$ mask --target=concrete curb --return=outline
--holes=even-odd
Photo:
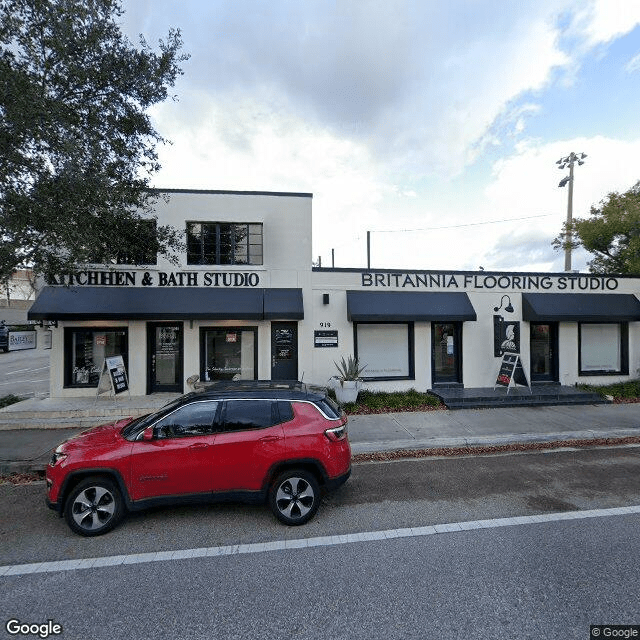
[[[434,438],[415,440],[400,440],[381,442],[364,442],[352,443],[352,454],[371,453],[376,453],[384,451],[415,450],[438,448],[447,448],[481,446],[494,446],[518,444],[528,444],[580,440],[594,440],[608,438],[640,437],[640,428],[600,431],[593,430],[536,434],[529,433],[523,434],[504,434],[484,436],[468,437]]]

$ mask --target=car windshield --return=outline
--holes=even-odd
[[[138,417],[128,424],[121,432],[123,437],[127,439],[132,439],[134,437],[148,426],[177,407],[184,401],[182,397],[170,402],[157,411]]]

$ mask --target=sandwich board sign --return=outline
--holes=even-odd
[[[529,384],[521,362],[520,355],[516,353],[505,352],[503,355],[497,377],[494,385],[494,389],[498,386],[503,386],[507,387],[507,395],[511,386],[519,385],[528,387],[531,393],[531,388]]]
[[[102,393],[107,392],[114,396],[125,391],[129,392],[128,379],[122,355],[118,355],[105,358],[101,372],[97,391],[96,398]]]

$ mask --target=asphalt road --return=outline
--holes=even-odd
[[[50,619],[63,626],[63,638],[589,638],[589,624],[640,624],[640,515],[615,515],[586,519],[500,524],[491,528],[381,539],[332,538],[318,547],[283,549],[277,542],[329,536],[539,514],[558,519],[566,512],[640,505],[640,447],[452,459],[420,460],[355,466],[352,479],[343,488],[326,499],[314,521],[301,528],[282,527],[261,506],[219,505],[159,509],[130,516],[111,534],[93,539],[79,538],[42,505],[43,485],[0,486],[0,565],[260,543],[276,544],[247,553],[190,559],[179,559],[2,577],[1,623],[11,618],[40,623]]]
[[[31,349],[6,352],[0,351],[0,398],[11,394],[23,397],[32,397],[36,396],[43,397],[49,394],[49,374],[50,350]]]

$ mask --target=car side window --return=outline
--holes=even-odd
[[[188,404],[181,407],[163,418],[154,425],[154,431],[157,438],[174,438],[213,434],[213,426],[217,411],[219,402],[215,401],[203,401]]]
[[[279,422],[277,406],[277,402],[270,400],[227,400],[225,406],[219,431],[238,431],[267,428],[276,424]]]
[[[288,422],[294,419],[294,415],[292,406],[291,402],[287,401],[278,401],[279,417],[279,422],[282,423]]]

